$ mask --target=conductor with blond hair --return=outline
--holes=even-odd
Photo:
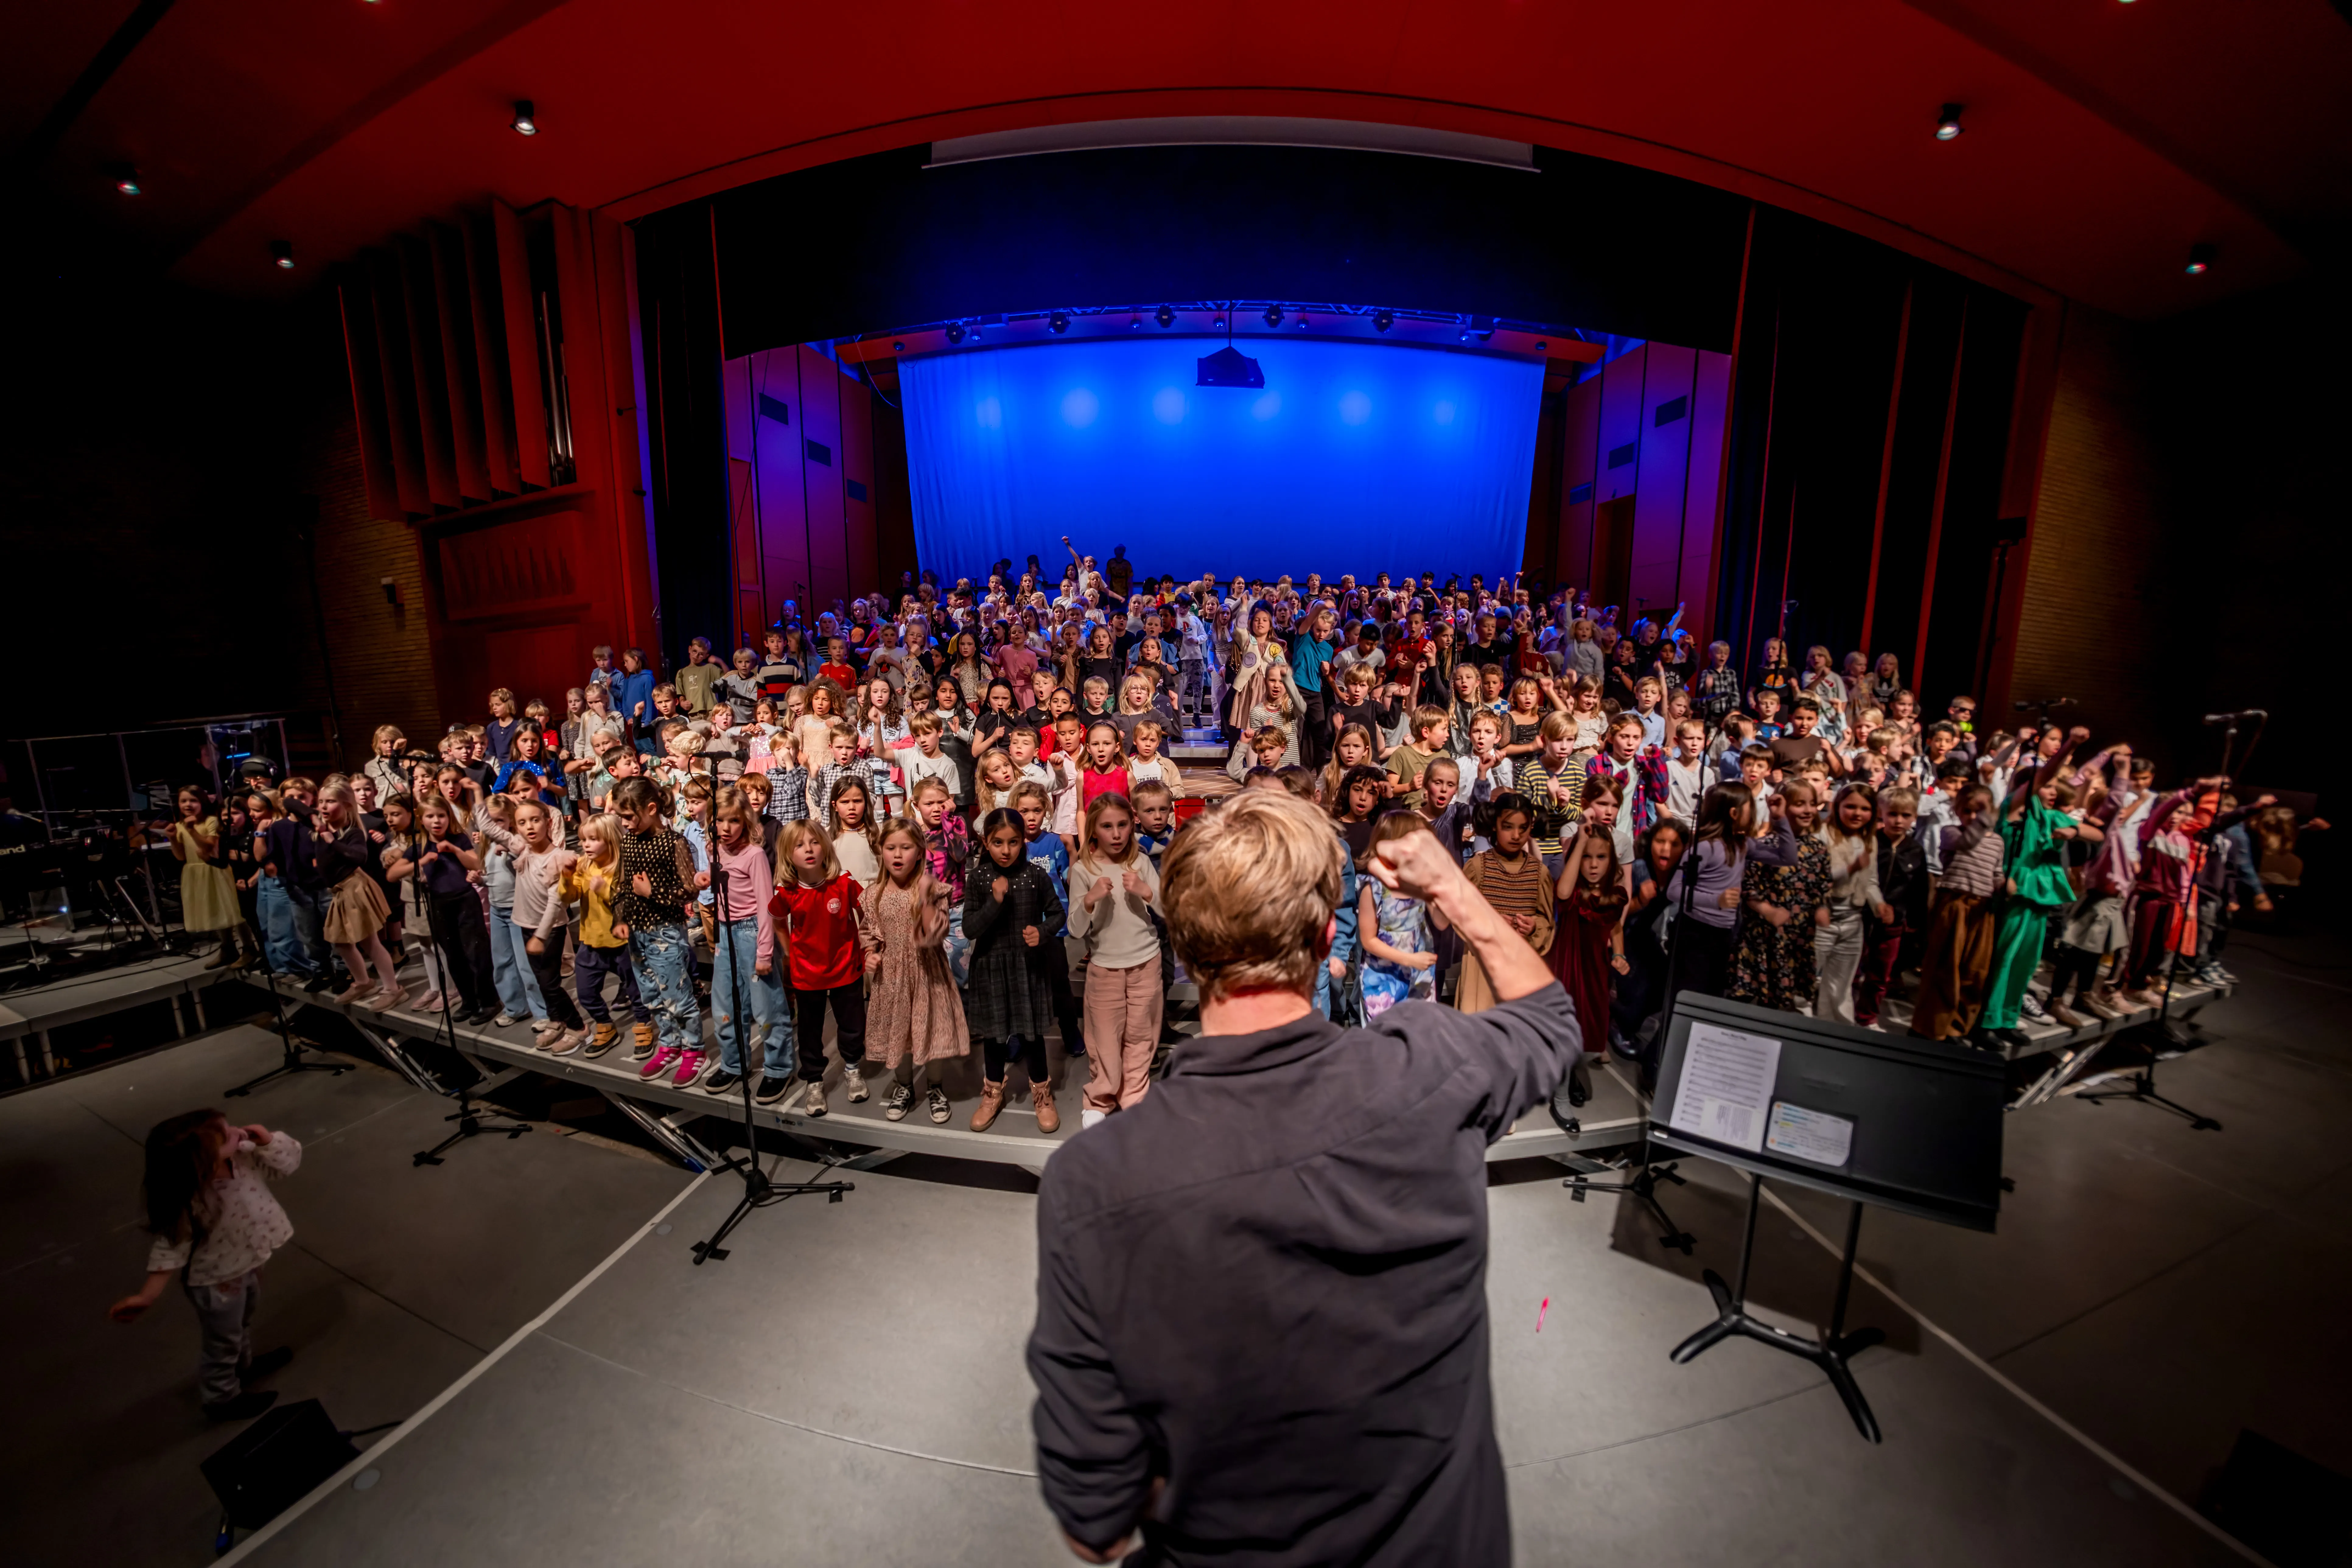
[[[1453,857],[1426,831],[1375,846],[1368,870],[1388,888],[1431,902],[1478,957],[1500,1005],[1472,1016],[1424,1001],[1396,1005],[1365,1029],[1337,1026],[1312,1007],[1314,983],[1333,939],[1345,847],[1321,812],[1282,791],[1247,791],[1185,826],[1162,858],[1162,899],[1175,949],[1201,989],[1202,1028],[1145,1099],[1065,1144],[1040,1184],[1038,1315],[1027,1354],[1038,1394],[1033,1418],[1042,1489],[1072,1551],[1087,1562],[1237,1565],[1508,1563],[1510,1537],[1503,1468],[1494,1433],[1485,1279],[1487,1238],[1485,1151],[1521,1113],[1547,1100],[1582,1047],[1571,1005],[1542,960],[1465,879]]]

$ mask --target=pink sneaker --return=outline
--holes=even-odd
[[[695,1047],[688,1047],[682,1052],[673,1081],[676,1087],[684,1088],[691,1086],[699,1077],[704,1060],[704,1053]]]
[[[641,1078],[649,1080],[658,1078],[674,1062],[683,1054],[679,1047],[665,1045],[658,1047],[641,1068]]]

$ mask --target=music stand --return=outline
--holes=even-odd
[[[1890,1037],[1850,1026],[1688,993],[1676,998],[1673,1030],[1664,1039],[1649,1138],[1665,1149],[1743,1169],[1751,1176],[1738,1280],[1728,1285],[1710,1268],[1703,1276],[1717,1306],[1717,1318],[1675,1347],[1671,1359],[1684,1364],[1727,1337],[1749,1338],[1821,1366],[1866,1441],[1883,1440],[1874,1415],[1851,1373],[1851,1357],[1883,1337],[1877,1329],[1845,1330],[1864,1204],[1990,1233],[1999,1215],[2006,1064],[1956,1044]],[[1748,1311],[1745,1295],[1763,1181],[1768,1176],[1842,1197],[1851,1205],[1832,1321],[1822,1340],[1809,1340],[1760,1321]]]

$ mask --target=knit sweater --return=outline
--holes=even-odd
[[[1140,964],[1159,953],[1159,937],[1150,912],[1159,895],[1159,875],[1147,855],[1137,854],[1127,867],[1087,858],[1074,862],[1070,869],[1070,896],[1067,917],[1069,934],[1088,942],[1088,962],[1107,969],[1128,969]],[[1150,901],[1126,890],[1122,875],[1131,868],[1150,896]],[[1112,891],[1090,908],[1087,902],[1089,890],[1102,879],[1110,879]]]

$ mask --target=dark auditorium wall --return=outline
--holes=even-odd
[[[316,512],[299,458],[319,416],[317,347],[287,312],[195,292],[106,264],[104,247],[86,244],[70,227],[27,216],[5,265],[12,313],[0,401],[0,547],[21,674],[0,698],[0,731],[13,737],[98,731],[176,718],[269,710],[324,715],[328,674],[319,657],[308,563]]]
[[[2352,353],[2352,317],[2336,281],[2322,276],[2162,321],[2137,324],[2072,306],[2067,309],[2019,653],[2017,690],[2077,698],[2084,721],[2103,739],[2123,734],[2163,761],[2167,779],[2219,765],[2218,732],[2199,722],[2204,713],[2262,707],[2273,716],[2242,776],[2270,787],[2319,792],[2323,809],[2347,761],[2347,724],[2327,678],[2341,658],[2331,649],[2343,624],[2342,542],[2351,521],[2341,458],[2352,402],[2341,368]]]

